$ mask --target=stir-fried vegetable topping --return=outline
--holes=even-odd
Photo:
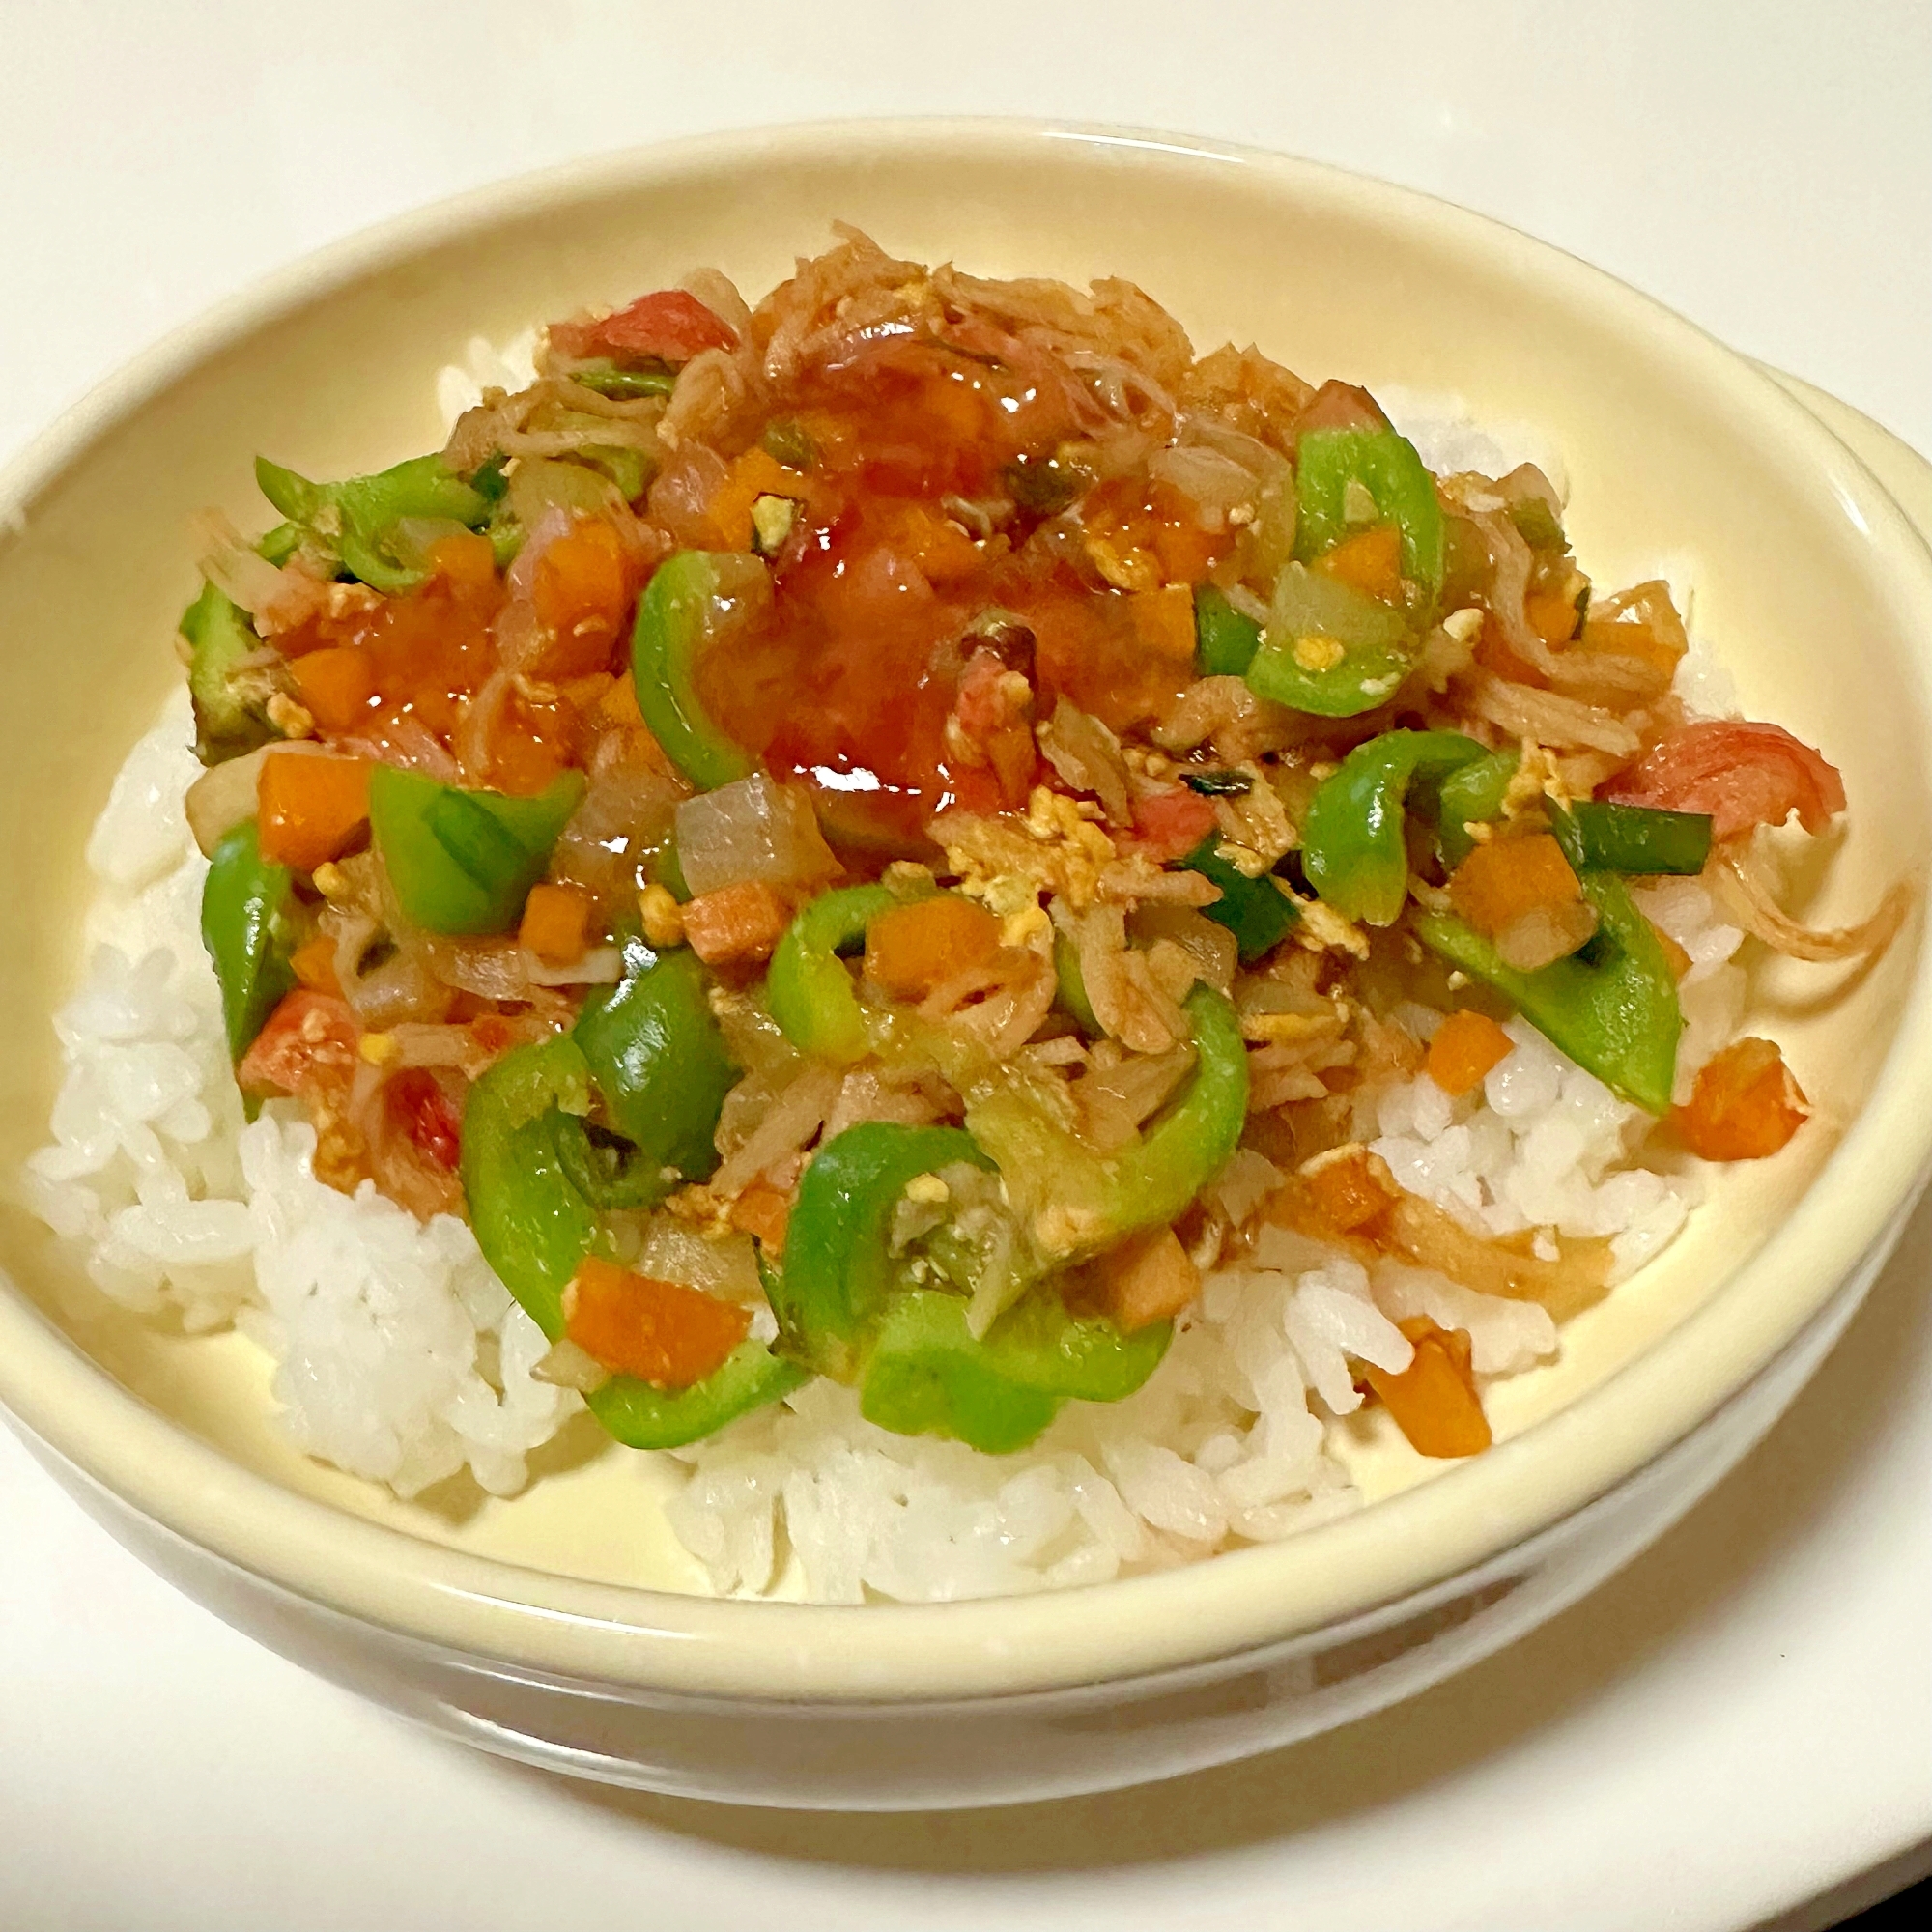
[[[1251,350],[1196,356],[1178,324],[1128,283],[996,285],[893,260],[855,236],[748,311],[716,276],[551,325],[529,386],[466,412],[443,450],[332,484],[262,460],[257,478],[281,523],[251,548],[216,519],[183,629],[202,762],[188,813],[209,863],[202,921],[244,1092],[291,1096],[318,1123],[317,1173],[344,1188],[369,1178],[415,1212],[466,1211],[486,1258],[554,1347],[545,1363],[622,1442],[685,1443],[824,1374],[850,1383],[872,1422],[1002,1453],[1033,1440],[1066,1402],[1119,1401],[1151,1375],[1211,1265],[1239,1263],[1263,1212],[1373,1263],[1386,1256],[1564,1309],[1604,1291],[1608,1250],[1495,1241],[1403,1185],[1354,1135],[1379,1082],[1425,1075],[1459,1121],[1502,1088],[1522,1020],[1707,1159],[1775,1154],[1809,1111],[1776,1045],[1746,1038],[1679,1075],[1679,1037],[1701,961],[1648,920],[1645,880],[1711,873],[1770,943],[1817,959],[1875,950],[1901,916],[1813,935],[1778,913],[1747,846],[1760,826],[1820,830],[1846,803],[1836,772],[1777,725],[1694,719],[1670,687],[1689,641],[1663,584],[1600,598],[1571,557],[1557,493],[1538,470],[1435,477],[1363,390],[1307,384]],[[1422,1454],[1465,1456],[1490,1440],[1468,1336],[1415,1315],[1366,1382]],[[1221,1181],[1242,1145],[1244,1170],[1245,1206]]]

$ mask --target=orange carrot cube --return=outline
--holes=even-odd
[[[1521,837],[1497,838],[1476,846],[1449,879],[1449,891],[1455,909],[1478,931],[1491,936],[1498,935],[1530,912],[1581,900],[1580,883],[1552,834],[1533,833]]]
[[[291,662],[290,670],[304,707],[325,731],[338,733],[352,730],[367,712],[375,690],[375,676],[368,652],[356,646],[329,646],[308,652]]]
[[[1338,1233],[1350,1233],[1371,1226],[1401,1197],[1385,1163],[1362,1145],[1351,1143],[1312,1158],[1298,1172],[1319,1216]]]
[[[684,1389],[703,1379],[724,1363],[750,1332],[751,1311],[683,1285],[638,1274],[591,1256],[581,1264],[563,1294],[567,1336],[602,1366],[616,1374],[631,1375],[664,1390]]]
[[[696,896],[682,907],[686,942],[706,964],[746,963],[766,958],[789,923],[789,907],[771,886],[761,881],[741,881]]]
[[[1388,1409],[1406,1439],[1420,1454],[1434,1458],[1462,1458],[1491,1447],[1493,1436],[1473,1381],[1470,1336],[1463,1330],[1445,1331],[1427,1317],[1413,1317],[1397,1324],[1415,1349],[1410,1368],[1398,1374],[1365,1365],[1364,1378]]]
[[[540,675],[554,682],[608,669],[612,647],[631,607],[632,586],[624,546],[615,529],[602,518],[585,518],[549,547],[537,564],[532,586],[533,602],[549,639],[536,664]]]
[[[1768,1157],[1783,1149],[1810,1114],[1809,1103],[1783,1062],[1780,1049],[1769,1040],[1748,1036],[1727,1045],[1698,1071],[1690,1102],[1674,1110],[1672,1117],[1687,1147],[1702,1158],[1719,1162]]]
[[[1548,644],[1553,646],[1570,641],[1577,627],[1577,615],[1575,602],[1556,589],[1531,592],[1524,600],[1524,614],[1531,629]]]
[[[317,932],[297,949],[291,957],[291,965],[299,985],[312,991],[340,996],[341,988],[334,964],[335,943],[327,933]]]
[[[754,1236],[773,1260],[782,1254],[792,1204],[791,1197],[760,1179],[750,1184],[731,1205],[729,1218],[732,1226]]]
[[[1192,665],[1196,644],[1192,591],[1185,584],[1172,583],[1163,588],[1131,593],[1129,607],[1135,641],[1151,656],[1173,663]]]
[[[980,905],[957,895],[943,895],[892,908],[873,919],[867,928],[865,957],[866,975],[892,999],[921,1000],[952,975],[989,960],[1000,945],[1000,921]]]
[[[585,952],[591,909],[590,899],[579,889],[565,885],[539,883],[528,892],[519,930],[519,943],[546,962],[558,966],[579,960]]]
[[[1394,605],[1402,601],[1401,554],[1400,530],[1391,523],[1370,527],[1347,538],[1316,561],[1316,570],[1378,601]]]
[[[1455,1098],[1469,1092],[1513,1049],[1513,1043],[1501,1026],[1488,1016],[1465,1008],[1449,1014],[1431,1039],[1426,1059],[1426,1070],[1438,1087]]]
[[[264,858],[306,872],[343,853],[356,838],[368,819],[369,760],[330,755],[273,751],[264,759],[258,779],[259,845]]]

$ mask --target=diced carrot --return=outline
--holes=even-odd
[[[929,582],[937,585],[956,582],[978,570],[986,559],[970,535],[955,523],[919,504],[908,502],[901,507],[890,526],[893,538],[910,554]]]
[[[638,704],[633,675],[628,669],[614,680],[602,696],[597,706],[598,717],[608,724],[634,726],[642,724],[642,716]]]
[[[546,962],[558,965],[571,963],[582,957],[585,950],[591,908],[589,897],[577,887],[540,882],[528,892],[519,930],[519,943]]]
[[[753,544],[752,506],[758,497],[769,494],[789,495],[797,493],[800,481],[795,473],[786,470],[763,448],[754,444],[734,461],[724,481],[706,507],[708,517],[728,550],[749,551]]]
[[[439,538],[429,546],[427,555],[432,572],[446,581],[459,595],[474,597],[495,587],[497,573],[495,552],[491,540],[481,533],[464,532]]]
[[[368,711],[375,690],[375,677],[368,652],[355,646],[329,646],[308,652],[291,662],[290,669],[304,707],[325,731],[340,733],[353,729]]]
[[[1575,602],[1557,589],[1529,592],[1524,601],[1524,614],[1531,629],[1548,644],[1552,646],[1568,642],[1577,630],[1577,615]]]
[[[1316,570],[1378,601],[1393,604],[1402,602],[1401,533],[1392,523],[1372,526],[1345,539],[1316,561]]]
[[[866,930],[865,968],[867,977],[894,1000],[921,1000],[938,984],[959,971],[989,959],[1000,946],[1001,922],[981,905],[956,895],[943,895],[892,908],[872,920]]]
[[[639,1378],[663,1390],[684,1389],[701,1380],[724,1362],[750,1331],[751,1311],[682,1285],[632,1272],[591,1256],[582,1263],[562,1294],[567,1336],[609,1371]]]
[[[1649,664],[1668,676],[1673,674],[1683,651],[1658,635],[1652,626],[1637,621],[1598,621],[1585,623],[1578,642],[1589,652],[1634,657]]]
[[[274,752],[264,759],[258,779],[259,841],[263,858],[307,871],[344,853],[367,820],[370,763],[365,759]]]
[[[1200,1293],[1200,1272],[1171,1227],[1162,1226],[1130,1238],[1095,1260],[1094,1272],[1105,1311],[1124,1332],[1131,1332],[1179,1315]]]
[[[1462,1329],[1445,1331],[1427,1317],[1411,1317],[1397,1324],[1415,1349],[1411,1366],[1398,1375],[1366,1365],[1363,1375],[1409,1442],[1420,1454],[1434,1458],[1461,1458],[1490,1448],[1493,1436],[1473,1381],[1470,1336]]]
[[[763,881],[741,881],[694,897],[681,908],[687,943],[706,964],[752,962],[767,957],[788,923],[789,914],[785,901]]]
[[[600,517],[584,518],[548,547],[537,563],[532,585],[533,603],[548,639],[535,666],[539,674],[553,682],[608,669],[612,649],[631,604],[631,582],[623,542],[611,525]]]
[[[768,1257],[774,1259],[782,1254],[792,1204],[791,1197],[760,1179],[750,1184],[731,1205],[729,1218],[732,1226],[754,1236],[765,1249]]]
[[[327,933],[318,932],[297,949],[291,958],[291,965],[299,985],[310,990],[340,997],[341,987],[334,964],[335,943]]]
[[[1747,1036],[1725,1047],[1702,1067],[1696,1077],[1690,1101],[1673,1111],[1673,1119],[1687,1147],[1701,1157],[1718,1162],[1767,1157],[1783,1149],[1810,1114],[1809,1105],[1774,1042]]]
[[[1393,1206],[1401,1195],[1384,1161],[1358,1143],[1350,1143],[1315,1157],[1300,1168],[1299,1177],[1319,1215],[1335,1230],[1346,1234],[1368,1228]]]
[[[1196,644],[1192,593],[1186,585],[1175,583],[1160,589],[1132,593],[1129,607],[1136,642],[1151,654],[1168,662],[1192,665]]]
[[[1651,922],[1652,929],[1672,972],[1674,978],[1681,980],[1693,963],[1690,954],[1671,935]]]
[[[1500,934],[1528,913],[1581,899],[1580,884],[1553,835],[1535,832],[1521,837],[1497,838],[1476,846],[1451,875],[1448,888],[1455,909],[1478,931],[1491,936]]]
[[[1436,1085],[1453,1097],[1468,1093],[1513,1050],[1513,1043],[1501,1026],[1489,1016],[1465,1008],[1449,1014],[1430,1040],[1425,1068]]]

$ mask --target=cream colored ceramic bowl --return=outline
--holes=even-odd
[[[1765,972],[1759,997],[1820,1106],[1820,1121],[1776,1160],[1727,1172],[1669,1255],[1567,1330],[1561,1361],[1496,1390],[1499,1447],[1434,1474],[1394,1442],[1369,1440],[1357,1460],[1374,1507],[1284,1544],[1100,1588],[952,1606],[835,1608],[709,1600],[656,1514],[663,1477],[615,1448],[551,1475],[524,1498],[448,1514],[407,1504],[292,1454],[271,1429],[265,1362],[238,1337],[189,1340],[128,1319],[83,1325],[62,1318],[63,1263],[23,1210],[5,1209],[0,1394],[55,1473],[128,1544],[236,1624],[341,1681],[495,1750],[649,1787],[753,1802],[884,1806],[972,1803],[1120,1784],[1258,1749],[1387,1703],[1521,1633],[1657,1535],[1767,1428],[1845,1321],[1898,1226],[1932,1147],[1932,999],[1917,923],[1875,973],[1828,1001],[1814,970]],[[306,262],[164,345],[58,425],[0,486],[0,622],[9,676],[0,753],[7,814],[0,1167],[10,1177],[42,1134],[56,1077],[49,1016],[76,972],[85,836],[115,768],[177,671],[168,638],[190,586],[185,519],[209,502],[257,522],[249,461],[261,449],[317,474],[364,470],[440,441],[431,378],[467,344],[713,264],[760,292],[844,218],[897,251],[995,274],[1129,275],[1179,313],[1200,346],[1251,339],[1302,373],[1455,394],[1477,419],[1536,424],[1567,453],[1577,548],[1599,581],[1627,582],[1667,560],[1695,584],[1695,623],[1723,649],[1751,710],[1788,722],[1845,769],[1852,829],[1813,914],[1852,914],[1925,857],[1932,817],[1932,562],[1898,508],[1841,442],[1762,375],[1651,301],[1546,246],[1419,196],[1287,159],[1116,132],[938,122],[806,128],[710,139],[581,165],[440,207]]]

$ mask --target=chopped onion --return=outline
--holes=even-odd
[[[1885,952],[1904,922],[1916,894],[1916,882],[1900,879],[1886,895],[1871,916],[1856,926],[1834,929],[1812,929],[1794,921],[1776,904],[1749,840],[1737,840],[1719,849],[1711,875],[1738,924],[1781,955],[1820,963],[1856,958],[1875,958]]]
[[[268,747],[264,746],[246,754],[221,762],[205,771],[190,786],[185,798],[185,812],[197,845],[205,857],[212,857],[218,842],[231,829],[256,814],[259,777]]]
[[[692,894],[702,895],[736,882],[760,881],[773,886],[810,886],[834,875],[838,865],[820,833],[810,795],[802,785],[781,785],[765,774],[757,774],[683,802],[676,810],[677,855]]]
[[[735,1195],[775,1163],[800,1151],[818,1131],[837,1097],[841,1078],[836,1070],[820,1065],[806,1066],[770,1103],[749,1137],[717,1170],[710,1183],[714,1192],[724,1197]]]
[[[577,960],[560,964],[549,964],[526,949],[525,972],[530,984],[548,986],[616,984],[622,976],[621,953],[615,946],[590,948]]]
[[[578,1344],[565,1337],[554,1344],[530,1367],[531,1379],[587,1394],[600,1388],[611,1378],[611,1373]]]

